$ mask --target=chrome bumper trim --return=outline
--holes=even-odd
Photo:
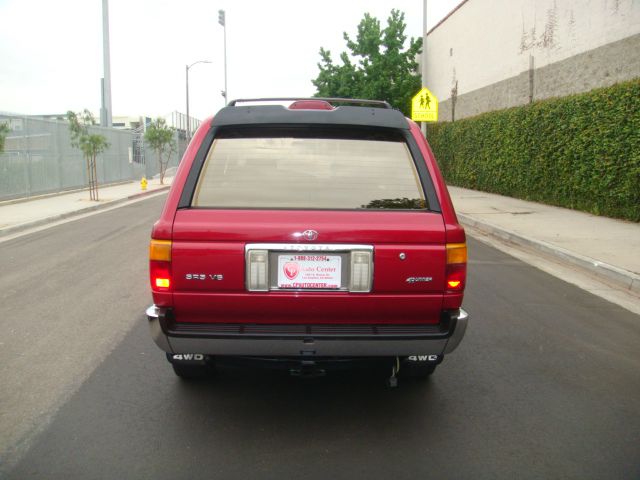
[[[159,348],[166,352],[172,353],[171,347],[168,341],[168,338],[162,330],[159,319],[160,315],[160,311],[155,305],[151,305],[146,311],[147,318],[149,322],[150,332],[153,339]]]
[[[392,338],[388,337],[376,339],[369,336],[361,338],[357,336],[337,338],[330,336],[300,337],[292,338],[267,336],[263,338],[240,338],[236,337],[226,338],[204,338],[180,336],[169,336],[164,333],[160,324],[161,310],[153,305],[146,310],[152,337],[159,348],[168,353],[198,353],[210,355],[277,356],[400,356],[423,355],[440,355],[450,353],[458,346],[464,335],[467,325],[468,313],[461,309],[457,319],[455,328],[450,338]]]
[[[452,352],[457,348],[465,334],[467,326],[469,316],[467,312],[461,308],[460,308],[458,316],[456,322],[456,326],[452,335],[448,340],[446,346],[444,350],[444,354],[448,354]]]
[[[174,353],[190,353],[194,352],[212,355],[276,356],[398,356],[407,356],[419,354],[428,355],[441,355],[445,347],[447,340],[341,340],[316,339],[312,342],[298,339],[215,339],[183,338],[169,337],[169,343]]]

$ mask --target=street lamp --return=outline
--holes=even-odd
[[[189,69],[195,65],[201,63],[213,63],[210,61],[204,60],[194,62],[190,65],[186,65],[186,114],[187,118],[186,133],[187,141],[189,141],[191,137],[190,125],[189,106]]]
[[[220,9],[218,13],[219,14],[218,19],[219,25],[223,26],[224,36],[224,74],[225,78],[224,81],[224,90],[222,94],[225,100],[225,106],[228,101],[227,76],[227,59],[226,36],[226,25],[225,10]]]

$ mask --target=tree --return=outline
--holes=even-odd
[[[5,123],[0,123],[0,153],[4,153],[4,148],[6,136],[9,132],[10,131],[9,126]]]
[[[176,144],[174,138],[174,129],[166,125],[165,119],[159,117],[148,126],[144,136],[145,140],[156,153],[159,168],[160,178],[160,183],[163,184],[166,169],[171,156],[176,150]]]
[[[340,55],[342,65],[337,65],[333,63],[330,51],[320,48],[321,61],[317,64],[320,71],[317,78],[311,81],[317,89],[316,97],[341,97],[386,100],[394,107],[399,109],[406,115],[410,115],[411,99],[421,88],[421,78],[418,74],[416,57],[421,52],[422,38],[411,38],[407,49],[404,48],[406,40],[404,14],[398,10],[392,9],[385,28],[381,29],[380,21],[366,12],[358,27],[356,41],[352,40],[346,32],[343,35],[351,54],[344,52]]]
[[[106,138],[102,135],[89,133],[88,127],[96,124],[94,117],[86,108],[83,112],[77,113],[70,111],[67,112],[67,118],[70,124],[71,142],[72,146],[81,150],[86,162],[89,191],[91,200],[98,201],[98,184],[96,163],[97,155],[106,150],[110,146]]]

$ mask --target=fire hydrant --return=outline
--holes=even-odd
[[[140,182],[141,190],[144,191],[147,189],[148,182],[146,178],[146,177],[143,176]]]

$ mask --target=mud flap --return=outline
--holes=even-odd
[[[399,375],[406,378],[425,378],[433,373],[437,365],[443,361],[444,355],[412,355],[404,358],[400,364]]]

